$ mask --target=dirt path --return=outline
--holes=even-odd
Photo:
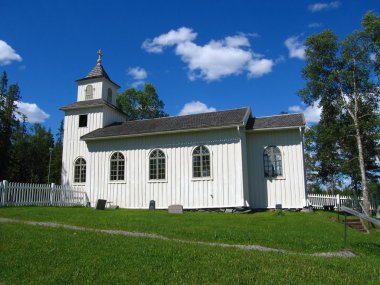
[[[87,232],[95,232],[118,235],[137,237],[143,237],[147,238],[165,240],[198,245],[202,245],[222,247],[229,248],[236,248],[244,250],[252,250],[270,252],[275,252],[288,254],[303,255],[312,256],[335,257],[352,257],[357,256],[350,251],[329,252],[325,252],[309,254],[299,253],[286,250],[267,247],[256,245],[251,245],[229,244],[209,242],[195,241],[177,239],[173,238],[169,238],[161,235],[148,233],[138,232],[133,232],[122,230],[100,229],[91,228],[48,222],[26,221],[9,218],[4,218],[0,217],[0,223],[18,223],[36,226],[41,226],[55,228],[62,228],[72,230],[82,231]]]

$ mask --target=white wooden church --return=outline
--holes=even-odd
[[[120,86],[112,81],[103,67],[99,56],[98,63],[85,78],[77,80],[78,88],[77,101],[61,108],[65,112],[64,127],[62,185],[82,186],[86,191],[93,207],[98,199],[105,199],[122,208],[148,208],[150,201],[154,200],[157,208],[165,208],[173,204],[181,204],[185,209],[242,207],[261,208],[273,208],[279,203],[284,208],[301,208],[306,205],[303,141],[305,122],[303,114],[278,115],[265,117],[254,117],[249,107],[208,113],[143,120],[128,121],[124,113],[116,107],[116,94]]]

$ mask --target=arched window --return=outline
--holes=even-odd
[[[75,161],[74,170],[74,183],[82,183],[86,182],[86,160],[83,158],[79,158]]]
[[[264,163],[264,173],[265,177],[276,178],[274,177],[282,176],[282,156],[280,151],[278,147],[274,146],[268,146],[264,151],[263,155]]]
[[[110,163],[110,180],[113,181],[124,180],[125,166],[125,161],[123,153],[117,152],[111,156]]]
[[[211,173],[210,168],[210,153],[207,147],[203,146],[199,146],[194,149],[192,156],[193,158],[193,177],[196,178],[206,177],[210,177]]]
[[[91,85],[87,85],[85,91],[85,99],[88,100],[93,99],[93,86]]]
[[[112,89],[110,88],[108,88],[107,98],[107,102],[112,103]]]
[[[166,160],[165,155],[162,151],[157,149],[152,151],[149,158],[149,179],[152,180],[164,180],[166,177]]]

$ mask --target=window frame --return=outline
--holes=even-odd
[[[269,145],[265,147],[262,153],[263,164],[263,174],[265,179],[272,180],[280,180],[285,179],[283,163],[284,157],[284,155],[280,147],[276,145]],[[265,157],[266,152],[269,148],[273,148],[277,149],[281,157],[280,165],[281,169],[281,174],[276,176],[267,176],[265,171],[266,167],[265,168],[266,164]],[[276,164],[276,159],[275,162]]]
[[[193,147],[190,154],[191,158],[190,160],[191,162],[191,173],[192,181],[196,181],[213,180],[213,174],[212,157],[212,152],[208,146],[204,145],[198,145],[194,147]],[[203,147],[207,149],[209,158],[209,176],[205,176],[195,177],[194,174],[194,154],[195,150],[199,147]],[[199,156],[202,158],[202,154],[198,155]],[[202,159],[201,160],[201,166],[202,164]],[[202,168],[201,171],[202,173]]]
[[[80,114],[79,116],[78,127],[80,128],[84,128],[88,127],[88,114]],[[83,120],[80,118],[85,118],[85,125],[81,125],[83,124]]]
[[[87,162],[85,158],[83,157],[78,157],[74,160],[74,164],[73,169],[74,169],[73,174],[73,183],[77,185],[85,185],[87,180]],[[84,175],[83,177],[82,175],[83,171],[82,166],[83,168],[83,164],[76,165],[79,160],[83,160],[84,162]],[[77,175],[76,177],[77,171],[77,167],[79,167],[79,181],[76,181]],[[82,178],[84,177],[84,181],[80,178]]]
[[[111,104],[112,104],[113,94],[113,92],[111,88],[109,87],[107,91],[107,102]]]
[[[113,151],[109,157],[108,179],[109,183],[125,183],[126,179],[126,156],[123,152],[119,151],[115,151],[114,153]],[[111,178],[112,172],[112,158],[115,154],[119,154],[122,155],[123,159],[121,160],[124,162],[123,169],[123,179],[112,180]],[[119,168],[118,170],[119,165],[117,163],[117,168],[116,172],[119,173]],[[117,162],[122,161],[117,158],[116,161]],[[117,178],[119,178],[118,175]]]
[[[92,100],[94,95],[94,88],[92,84],[90,84],[86,86],[85,91],[85,100]],[[87,89],[90,89],[91,87],[91,94],[89,94],[89,90]]]
[[[147,160],[148,158],[147,168],[148,182],[151,183],[166,183],[168,180],[168,158],[166,152],[159,148],[154,148],[148,153]],[[165,178],[161,179],[155,178],[156,179],[151,179],[151,174],[150,176],[151,170],[151,156],[155,151],[159,151],[163,153],[165,161],[165,171],[164,169]],[[158,174],[158,167],[156,166],[157,167],[156,174]],[[155,158],[155,159],[157,162],[159,158]]]

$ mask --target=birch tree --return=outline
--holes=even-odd
[[[357,161],[360,171],[363,200],[363,209],[368,215],[370,208],[370,204],[368,192],[366,166],[363,145],[363,136],[379,126],[368,126],[369,119],[378,116],[377,111],[379,107],[379,87],[375,67],[378,63],[373,58],[371,51],[372,42],[363,32],[355,31],[350,35],[346,37],[343,41],[339,41],[337,36],[331,30],[327,30],[319,34],[314,35],[308,38],[305,43],[306,51],[306,66],[303,70],[303,76],[306,80],[306,87],[299,92],[299,94],[307,104],[311,105],[317,101],[322,109],[322,116],[326,115],[331,106],[340,111],[332,119],[339,121],[345,116],[349,117],[351,121],[349,125],[344,127],[352,129],[356,144],[358,156]]]

